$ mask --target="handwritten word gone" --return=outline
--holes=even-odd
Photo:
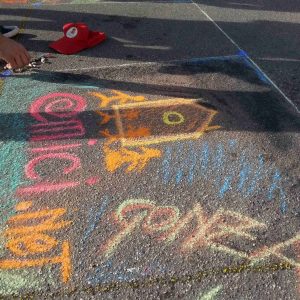
[[[212,215],[205,213],[200,204],[196,203],[191,210],[183,215],[176,206],[159,206],[153,201],[142,199],[131,199],[123,202],[113,213],[114,224],[118,227],[118,232],[107,239],[101,247],[101,254],[107,259],[114,254],[114,253],[125,239],[131,236],[133,232],[139,232],[150,236],[158,241],[169,244],[176,241],[179,246],[180,251],[184,254],[192,253],[204,248],[210,249],[234,256],[243,259],[249,259],[253,265],[271,257],[275,257],[297,268],[300,268],[300,263],[298,258],[287,257],[284,253],[288,249],[295,246],[300,240],[300,231],[287,240],[270,246],[265,246],[259,249],[255,249],[249,253],[245,251],[238,250],[228,246],[228,240],[243,238],[250,241],[255,241],[258,237],[252,232],[268,228],[265,224],[236,212],[229,210],[220,209]]]
[[[224,252],[241,257],[248,257],[245,253],[238,251],[223,244],[224,239],[233,236],[250,240],[255,240],[256,238],[249,230],[264,228],[267,226],[253,219],[229,210],[219,210],[212,216],[208,216],[203,210],[200,204],[196,203],[192,209],[183,216],[176,206],[157,206],[155,202],[149,200],[139,199],[130,199],[121,204],[116,210],[113,215],[116,224],[119,228],[119,232],[108,240],[101,248],[102,252],[105,257],[110,257],[120,244],[126,237],[131,235],[134,231],[140,228],[144,234],[153,235],[158,241],[172,243],[177,239],[181,240],[181,251],[185,253],[188,252],[193,252],[202,247],[209,247]]]

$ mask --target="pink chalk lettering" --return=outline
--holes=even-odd
[[[17,190],[17,194],[19,195],[30,194],[42,193],[47,192],[55,192],[69,188],[72,188],[77,186],[80,185],[80,182],[76,182],[72,181],[70,182],[57,183],[49,182],[39,183],[32,186],[20,188]]]
[[[81,146],[82,145],[78,143],[76,144],[58,145],[50,146],[46,147],[32,148],[29,150],[33,153],[50,152],[54,151],[52,152],[63,150],[75,148],[77,148]]]
[[[35,170],[36,165],[40,164],[42,162],[47,159],[54,159],[67,160],[72,162],[71,166],[66,168],[63,170],[63,174],[68,174],[80,168],[81,166],[80,159],[76,156],[75,155],[64,152],[65,153],[50,153],[41,155],[29,161],[27,165],[25,167],[25,172],[26,176],[30,179],[37,180],[41,180],[40,176]]]
[[[88,145],[91,146],[93,146],[97,144],[97,139],[89,139],[88,141]]]
[[[68,93],[51,93],[41,97],[35,100],[30,107],[29,111],[32,117],[41,122],[46,122],[50,121],[44,116],[46,114],[50,116],[55,117],[59,119],[66,118],[70,118],[75,116],[86,108],[86,100],[81,96]],[[41,113],[45,113],[42,116]]]
[[[91,177],[89,178],[85,181],[87,185],[94,185],[99,182],[100,178],[99,180],[99,177]]]
[[[77,137],[84,136],[85,132],[85,128],[80,120],[68,120],[70,121],[50,122],[31,125],[31,134],[37,136],[32,136],[29,141],[43,141],[61,139],[65,139]],[[40,133],[49,133],[42,135],[36,135]]]

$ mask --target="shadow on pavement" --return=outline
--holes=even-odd
[[[107,137],[99,133],[108,130],[118,135],[118,129],[113,116],[112,120],[103,123],[103,116],[97,114],[99,99],[93,97],[90,92],[106,93],[112,90],[118,90],[128,94],[141,95],[152,95],[149,101],[154,100],[151,107],[138,106],[138,116],[145,115],[143,121],[139,117],[131,122],[129,127],[142,128],[144,124],[159,123],[164,112],[174,110],[173,104],[178,98],[195,99],[199,106],[199,114],[194,115],[194,108],[186,114],[192,116],[190,122],[201,122],[201,112],[206,109],[212,110],[217,113],[210,126],[221,126],[219,130],[224,131],[282,133],[279,138],[282,148],[291,147],[292,140],[285,133],[292,133],[299,132],[300,122],[297,116],[292,112],[291,107],[287,104],[267,85],[262,84],[260,80],[255,77],[255,73],[250,70],[234,74],[230,68],[236,69],[232,63],[227,64],[226,68],[208,63],[196,65],[181,64],[157,65],[141,67],[127,67],[102,70],[95,74],[84,73],[74,74],[59,72],[49,72],[40,70],[31,74],[21,74],[15,77],[19,80],[27,78],[37,85],[44,83],[58,83],[61,90],[81,95],[87,99],[90,104],[88,110],[78,113],[78,119],[86,128],[85,134],[78,137],[75,134],[74,139],[101,139]],[[21,122],[23,131],[28,132],[33,125],[42,133],[44,126],[40,124],[28,113],[1,113],[0,118],[0,140],[29,140],[29,135],[20,135],[20,130],[16,130]],[[232,78],[236,78],[231,90],[226,90],[211,86],[203,88],[203,78],[207,73],[214,74],[216,81],[224,80],[230,83]],[[156,129],[155,133],[149,131],[147,136],[168,134],[163,127]],[[167,105],[162,109],[155,105],[155,101],[160,99],[166,100]],[[115,116],[114,108],[107,108],[102,111],[107,115]],[[80,89],[80,86],[92,86],[97,89]],[[56,139],[53,133],[56,129],[50,129],[52,140]],[[163,82],[166,75],[171,76],[168,82]],[[136,74],[128,81],[127,76],[131,73]],[[79,124],[71,124],[67,123],[66,126],[75,127]],[[173,78],[177,78],[177,83]],[[149,120],[147,116],[152,116]]]

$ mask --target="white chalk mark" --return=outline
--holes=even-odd
[[[297,107],[293,102],[292,100],[287,97],[284,93],[270,78],[252,59],[248,56],[247,55],[248,60],[261,72],[270,83],[284,98],[287,102],[293,106],[293,108],[298,112],[296,113],[300,113],[300,111]],[[243,51],[239,45],[219,26],[200,6],[192,0],[194,5],[205,15],[207,19],[211,21],[223,34],[231,43],[237,47],[239,51]]]
[[[221,285],[220,285],[216,287],[210,290],[210,291],[203,295],[198,298],[200,300],[212,300],[216,299],[216,298],[221,290],[222,290],[223,286]]]
[[[143,45],[131,44],[125,44],[122,46],[129,48],[139,48],[144,49],[161,50],[169,50],[172,48],[165,46],[156,46],[152,45],[154,46],[148,45],[148,46]]]
[[[258,60],[269,61],[284,62],[300,62],[300,59],[285,58],[277,57],[260,57],[256,59]]]

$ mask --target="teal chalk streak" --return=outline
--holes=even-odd
[[[10,141],[5,143],[4,143],[0,149],[0,198],[0,209],[1,213],[0,218],[0,227],[6,223],[8,219],[14,212],[13,208],[18,201],[15,197],[15,193],[16,189],[26,182],[23,179],[23,171],[26,160],[25,154],[23,150],[27,144],[24,142],[20,142]],[[20,134],[16,137],[21,140],[26,140],[26,135],[24,125],[19,119],[17,125],[14,118],[19,118],[20,115],[16,115],[13,117],[13,121],[11,125]]]
[[[28,135],[27,131],[29,126],[32,121],[28,114],[29,105],[37,98],[50,92],[59,91],[57,85],[51,83],[35,81],[30,78],[12,77],[5,79],[3,93],[0,98],[0,230],[15,212],[14,207],[19,200],[15,197],[15,193],[18,188],[24,184],[29,184],[29,182],[24,180],[24,166],[27,161],[25,150],[27,146]]]
[[[245,152],[244,150],[241,158],[241,162],[242,168],[240,172],[239,177],[238,190],[241,191],[243,190],[246,183],[248,182],[251,170],[251,168],[249,162],[247,161]]]

